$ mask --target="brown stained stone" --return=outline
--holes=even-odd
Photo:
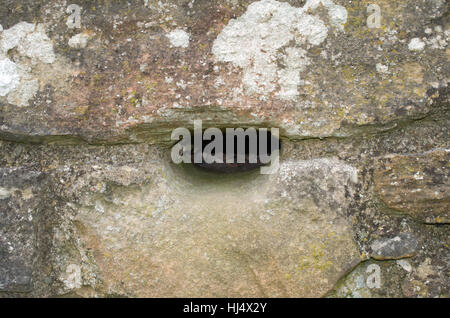
[[[191,6],[175,1],[159,2],[151,0],[146,8],[143,1],[130,4],[117,2],[105,4],[101,1],[78,1],[83,8],[81,29],[68,29],[66,8],[60,4],[32,2],[33,10],[24,15],[23,9],[17,9],[15,1],[7,0],[0,14],[7,17],[3,32],[23,21],[40,21],[53,46],[56,62],[44,65],[31,63],[19,52],[12,50],[3,54],[31,69],[28,76],[39,82],[40,88],[23,108],[0,96],[1,117],[0,134],[5,139],[62,142],[71,140],[108,143],[141,142],[169,142],[171,128],[192,124],[192,119],[203,119],[206,126],[244,125],[280,126],[282,135],[291,138],[345,136],[396,127],[400,122],[427,115],[443,103],[448,71],[445,26],[437,25],[445,12],[445,2],[436,1],[431,4],[418,1],[406,6],[402,1],[382,1],[384,25],[378,29],[369,29],[366,24],[367,2],[334,0],[348,15],[345,23],[333,23],[333,14],[323,7],[309,9],[307,14],[322,21],[327,31],[325,38],[308,43],[300,34],[310,31],[296,28],[297,20],[279,24],[275,19],[300,8],[298,1],[197,1]],[[228,49],[243,53],[247,65],[242,66],[221,56],[212,50],[217,43],[218,51]],[[252,20],[246,15],[256,4],[268,9],[273,15],[273,20]],[[182,30],[190,36],[188,47],[172,45],[167,35],[175,30]],[[417,36],[422,37],[425,45],[422,51],[410,51],[408,43]],[[85,46],[69,46],[70,40],[81,32],[89,38]],[[237,20],[243,27],[235,30],[243,37],[227,37],[224,32]],[[260,68],[250,66],[257,52],[263,52]],[[246,32],[254,27],[254,42],[247,44]],[[281,98],[279,94],[282,90],[295,92],[291,97]],[[442,28],[430,34],[424,33],[426,26]],[[264,37],[265,22],[270,23],[270,36]],[[277,44],[281,36],[293,37],[284,44]],[[436,42],[438,36],[445,42]]]
[[[450,191],[450,183],[449,179],[450,169],[449,163],[450,156],[448,150],[436,150],[430,152],[421,154],[399,155],[391,155],[376,159],[376,167],[374,175],[374,180],[376,189],[381,199],[386,203],[389,208],[401,211],[425,222],[430,223],[448,223],[450,220],[449,215],[450,199],[449,195]]]
[[[338,160],[325,158],[309,161],[293,161],[282,163],[279,174],[268,177],[256,174],[244,174],[237,178],[197,171],[193,168],[175,168],[163,178],[158,164],[153,166],[154,174],[150,183],[139,187],[117,188],[103,195],[99,193],[82,196],[76,218],[83,246],[94,252],[93,257],[100,283],[96,287],[99,295],[110,294],[129,296],[164,297],[317,297],[325,295],[343,275],[360,262],[361,258],[346,216],[351,201],[346,192],[354,193],[357,173],[354,168]],[[104,168],[100,166],[95,178],[101,177]],[[83,177],[83,183],[88,183],[93,175]],[[314,187],[317,191],[308,191]]]

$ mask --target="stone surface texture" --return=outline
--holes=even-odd
[[[444,0],[282,0],[150,0],[146,1],[74,0],[3,0],[0,9],[0,297],[450,297],[449,168],[449,85],[450,63],[448,3]],[[177,165],[171,162],[172,131],[180,126],[192,129],[194,120],[203,120],[203,127],[280,128],[280,168],[275,174],[263,175],[258,170],[228,174],[211,173],[188,164]],[[380,8],[379,25],[370,24],[374,18],[374,3]]]

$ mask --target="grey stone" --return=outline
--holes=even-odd
[[[10,189],[11,195],[7,198],[0,201],[0,291],[19,292],[31,291],[32,287],[32,276],[36,243],[35,230],[33,220],[33,216],[39,202],[32,193],[38,185],[39,172],[31,171],[24,169],[18,169],[0,168],[0,187],[6,187]]]
[[[383,238],[375,240],[371,245],[371,251],[372,249],[371,257],[378,260],[395,259],[399,259],[403,258],[412,257],[417,251],[418,246],[418,242],[416,238],[413,234],[409,233],[405,233],[389,238]]]

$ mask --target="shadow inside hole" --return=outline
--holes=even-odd
[[[261,155],[270,157],[272,154],[272,148],[279,150],[281,150],[281,141],[276,137],[272,135],[270,131],[266,131],[256,130],[256,137],[253,138],[248,135],[243,136],[240,138],[244,138],[244,150],[242,154],[245,162],[239,162],[238,145],[239,137],[235,134],[222,131],[223,136],[222,141],[222,153],[216,153],[217,149],[212,150],[212,155],[216,155],[220,158],[222,162],[217,162],[207,163],[202,156],[202,162],[198,163],[195,162],[194,153],[195,146],[194,141],[195,136],[192,136],[191,148],[192,146],[191,160],[194,166],[199,169],[218,174],[227,174],[242,173],[254,170],[266,165],[270,165],[270,162],[264,161]],[[211,140],[202,140],[201,150],[202,154],[207,145],[214,141],[214,135]],[[227,148],[228,143],[227,140],[231,139],[234,138],[234,146],[231,150]],[[227,153],[232,154],[233,162],[227,163],[226,156]],[[252,148],[256,158],[256,162],[251,160],[251,156]],[[264,144],[264,140],[266,140],[265,147],[261,148],[261,144]]]

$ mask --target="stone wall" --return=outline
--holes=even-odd
[[[450,169],[448,79],[450,64],[448,4],[443,0],[376,0],[372,1],[318,0],[200,0],[164,1],[4,0],[0,10],[0,297],[39,297],[62,296],[101,297],[117,296],[138,297],[449,297],[449,177]],[[171,162],[171,132],[178,127],[192,128],[198,118],[205,127],[279,128],[282,145],[278,172],[267,176],[255,171],[216,175],[187,164],[177,165]]]

